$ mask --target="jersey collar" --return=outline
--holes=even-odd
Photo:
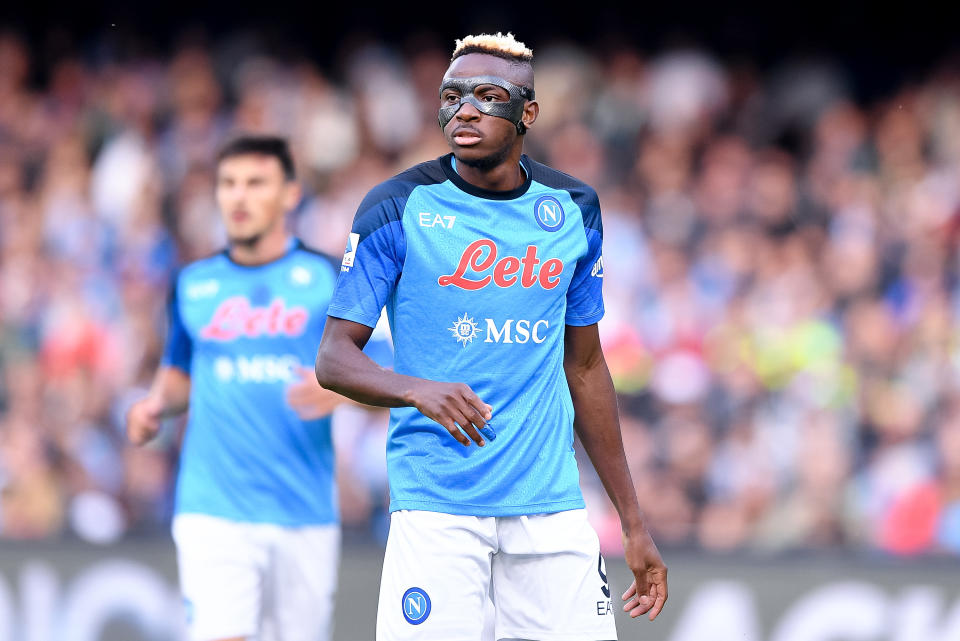
[[[249,269],[254,269],[277,263],[285,259],[297,250],[303,247],[302,241],[292,236],[288,239],[286,251],[275,259],[263,263],[251,264],[245,264],[236,262],[231,256],[229,247],[225,248],[221,253],[233,266]]]
[[[526,177],[523,183],[515,189],[504,191],[487,190],[473,185],[462,178],[453,167],[454,157],[453,153],[449,153],[440,158],[440,164],[445,174],[457,188],[471,195],[481,198],[495,200],[511,200],[526,194],[532,182],[529,160],[525,154],[521,156],[520,161]]]

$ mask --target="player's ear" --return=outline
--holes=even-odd
[[[524,108],[522,119],[521,119],[526,128],[529,129],[537,119],[539,112],[539,105],[537,101],[533,100],[527,102]]]
[[[301,199],[302,191],[298,182],[294,180],[289,180],[285,182],[283,200],[284,198],[284,207],[286,211],[291,211],[297,206]]]

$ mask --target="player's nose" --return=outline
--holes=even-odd
[[[474,105],[468,102],[463,102],[456,114],[456,118],[463,121],[479,119],[482,114]]]

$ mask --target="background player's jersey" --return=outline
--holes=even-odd
[[[296,367],[312,370],[337,272],[336,263],[293,240],[285,256],[262,266],[245,266],[234,263],[226,252],[190,264],[179,273],[170,306],[171,324],[163,363],[185,370],[191,377],[189,420],[183,446],[176,501],[178,513],[200,513],[246,522],[264,522],[290,526],[330,523],[338,521],[330,417],[303,422],[284,400],[288,385],[301,379]]]
[[[413,168],[372,189],[358,210],[328,314],[374,327],[384,305],[391,321],[396,372],[433,380],[466,383],[492,408],[495,439],[482,448],[461,446],[444,428],[412,408],[393,409],[387,450],[392,510],[414,509],[483,516],[498,516],[553,512],[583,507],[573,447],[573,409],[562,363],[565,325],[590,325],[603,316],[600,209],[595,190],[574,179],[523,156],[527,181],[511,192],[490,192],[470,185],[456,173],[452,154]]]

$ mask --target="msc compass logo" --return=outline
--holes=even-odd
[[[458,342],[461,342],[464,347],[474,339],[478,333],[478,326],[476,322],[465,313],[462,317],[459,317],[453,325],[449,329]]]
[[[431,601],[425,590],[417,587],[412,587],[404,592],[401,603],[403,615],[407,622],[413,625],[418,625],[424,622],[428,617],[431,611]]]
[[[553,232],[561,228],[564,222],[565,218],[564,210],[558,200],[552,196],[542,196],[535,202],[534,212],[535,218],[539,226],[546,231]]]

